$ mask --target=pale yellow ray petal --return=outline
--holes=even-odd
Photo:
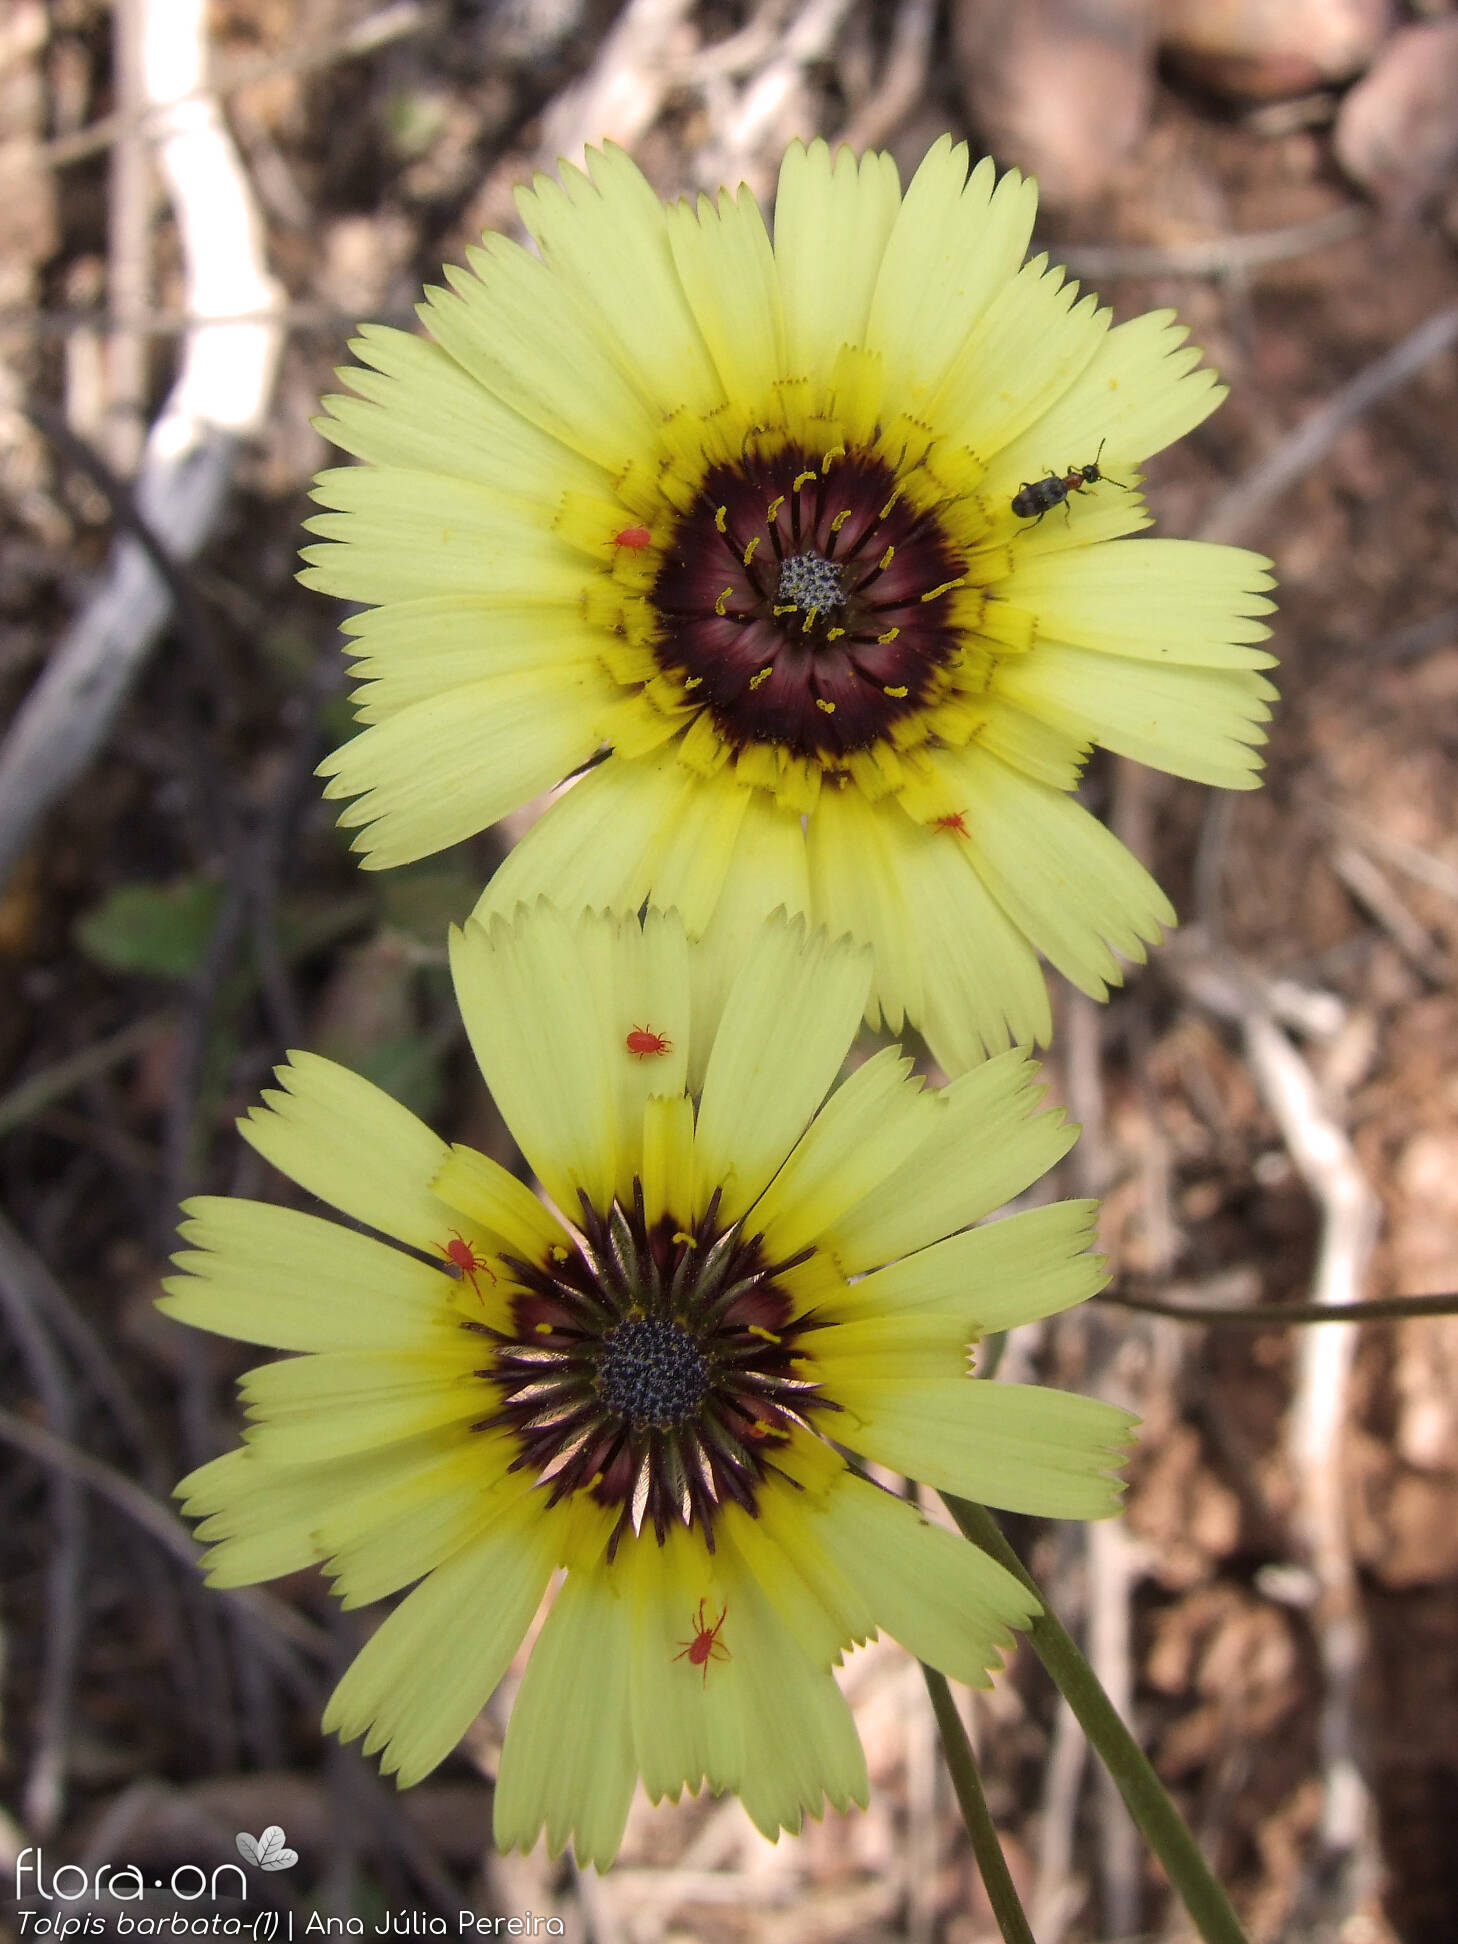
[[[208,1584],[222,1588],[251,1584],[316,1565],[326,1554],[317,1534],[322,1521],[394,1482],[427,1468],[459,1441],[456,1428],[413,1441],[318,1464],[271,1465],[250,1445],[239,1446],[187,1476],[175,1489],[187,1517],[201,1520],[196,1535],[211,1546],[203,1560]]]
[[[608,482],[603,470],[523,417],[477,383],[437,343],[384,326],[364,324],[350,348],[372,370],[344,367],[337,374],[359,397],[327,396],[322,402],[328,415],[316,424],[333,443],[368,462],[472,480],[552,506],[566,489],[601,493]]]
[[[859,1580],[845,1571],[824,1513],[845,1470],[836,1459],[831,1489],[806,1492],[790,1490],[778,1482],[761,1490],[756,1518],[735,1513],[727,1519],[722,1543],[736,1554],[748,1574],[763,1591],[766,1600],[813,1666],[827,1670],[839,1663],[847,1647],[866,1642],[875,1632],[875,1617]]]
[[[319,1521],[318,1537],[328,1556],[323,1568],[341,1605],[348,1610],[383,1599],[429,1574],[476,1541],[499,1520],[520,1512],[521,1500],[535,1489],[532,1478],[506,1469],[517,1452],[513,1441],[478,1433],[459,1442],[429,1468],[398,1479]]]
[[[1196,370],[1201,353],[1185,345],[1188,329],[1177,324],[1172,310],[1147,313],[1110,330],[1074,384],[993,460],[981,490],[1010,496],[1024,477],[1038,477],[1050,465],[1061,471],[1097,459],[1100,469],[1122,482],[1150,456],[1184,435],[1216,409],[1226,394],[1212,369]]]
[[[965,1378],[867,1380],[844,1388],[842,1417],[836,1421],[843,1441],[862,1455],[931,1486],[994,1507],[1046,1517],[1083,1519],[1110,1516],[1118,1510],[1123,1486],[1115,1475],[1138,1420],[1101,1400],[1034,1387]]]
[[[446,1212],[427,1188],[446,1155],[446,1145],[410,1112],[370,1082],[319,1055],[295,1051],[275,1072],[282,1091],[265,1090],[263,1106],[253,1108],[238,1126],[245,1139],[271,1163],[311,1193],[369,1227],[428,1251],[440,1237]]]
[[[1071,791],[1078,787],[1090,750],[1092,736],[1084,725],[1060,716],[1056,720],[1012,704],[997,688],[979,697],[978,707],[982,718],[976,737],[979,747],[1035,780],[1058,790]]]
[[[873,947],[875,969],[869,1011],[870,1023],[899,1033],[906,1018],[918,1023],[926,1008],[927,967],[917,944],[915,902],[904,879],[905,853],[912,838],[898,809],[891,803],[870,804],[857,788],[823,790],[814,814],[807,820],[806,839],[814,917],[834,935],[843,932]]]
[[[342,622],[342,631],[353,638],[344,651],[355,659],[352,672],[362,684],[353,697],[361,721],[377,721],[425,699],[483,679],[522,675],[552,679],[560,668],[598,658],[604,641],[600,629],[583,618],[577,605],[498,600],[490,595],[426,596],[359,613]]]
[[[1257,746],[1263,743],[1275,687],[1255,670],[1174,666],[1046,641],[1029,656],[1003,664],[993,677],[999,695],[1072,734],[1080,730],[1104,747],[1167,772],[1222,787],[1253,788],[1259,783],[1262,760]]]
[[[714,1190],[722,1187],[721,1217],[730,1221],[751,1206],[800,1137],[840,1069],[864,1007],[870,975],[869,954],[847,941],[830,942],[822,931],[807,936],[804,920],[771,919],[751,948],[730,990],[706,1072],[695,1141],[695,1211],[702,1211]]]
[[[720,403],[724,394],[673,262],[665,210],[658,196],[623,150],[610,143],[601,150],[588,150],[588,174],[563,163],[560,182],[542,173],[516,195],[522,220],[539,245],[548,267],[579,294],[620,372],[652,409],[665,415],[683,407],[701,413]]]
[[[815,1367],[829,1397],[854,1394],[863,1382],[965,1377],[969,1372],[969,1329],[954,1316],[931,1310],[903,1310],[881,1315],[864,1315],[817,1333],[814,1344]]]
[[[486,925],[476,920],[451,935],[451,961],[457,999],[475,1055],[495,1101],[521,1149],[554,1201],[571,1217],[577,1211],[579,1189],[599,1209],[606,1207],[641,1135],[641,1123],[620,1127],[610,1061],[613,1051],[603,1017],[604,995],[595,986],[587,956],[600,969],[612,922],[586,914],[573,922],[543,901],[509,920],[496,915]]]
[[[320,764],[318,773],[329,777],[326,798],[356,798],[339,816],[341,827],[362,827],[353,843],[369,869],[386,869],[423,857],[476,833],[552,785],[589,758],[599,745],[602,721],[617,692],[609,676],[594,663],[581,663],[476,681],[426,698],[367,728]]]
[[[621,1598],[633,1613],[630,1635],[630,1709],[635,1759],[650,1800],[677,1799],[684,1786],[695,1793],[707,1775],[717,1787],[733,1786],[742,1772],[742,1739],[726,1650],[695,1666],[688,1653],[702,1628],[708,1631],[727,1609],[716,1558],[705,1550],[697,1534],[671,1530],[663,1546],[649,1540],[624,1549],[614,1567],[622,1582]]]
[[[436,1349],[382,1352],[334,1351],[280,1361],[249,1371],[238,1382],[251,1421],[244,1438],[271,1465],[318,1463],[409,1440],[449,1425],[463,1425],[490,1414],[497,1398],[472,1367],[480,1361],[479,1340],[453,1328]]]
[[[916,1023],[943,1070],[953,1076],[1014,1044],[1047,1043],[1053,1028],[1044,976],[1024,936],[1006,916],[977,873],[964,833],[958,828],[904,824],[896,848],[905,891],[910,940],[923,965],[924,1000]]]
[[[320,473],[313,497],[334,510],[312,517],[304,524],[331,544],[303,548],[302,556],[311,566],[300,577],[307,586],[351,600],[379,603],[450,593],[569,603],[580,598],[586,577],[583,560],[551,530],[552,513],[506,491],[432,473],[390,468],[353,467]]]
[[[571,1840],[578,1863],[606,1869],[617,1853],[636,1778],[629,1709],[629,1675],[635,1607],[601,1572],[590,1569],[569,1573],[532,1652],[513,1710],[501,1759],[494,1804],[494,1836],[499,1849],[530,1848],[544,1829],[550,1854],[557,1855]]]
[[[932,146],[909,185],[886,244],[870,308],[865,343],[883,358],[888,384],[904,387],[909,409],[920,410],[996,294],[1015,275],[1026,253],[1036,210],[1036,187],[1013,170],[998,177],[992,159],[985,156],[967,177],[967,147],[944,135]]]
[[[1037,614],[1039,637],[1122,656],[1212,668],[1261,668],[1272,664],[1273,656],[1247,645],[1265,639],[1271,631],[1258,617],[1271,612],[1269,561],[1238,548],[1185,540],[1139,539],[1029,558],[1017,557],[1013,575],[998,587],[1000,595]]]
[[[978,325],[967,338],[928,405],[926,416],[956,442],[967,446],[985,462],[1034,424],[1078,377],[1096,353],[1108,329],[1109,315],[1092,296],[1077,300],[1077,287],[1039,256],[994,294]]]
[[[805,836],[800,817],[780,808],[765,791],[746,790],[735,847],[702,938],[702,947],[691,956],[693,1027],[688,1084],[695,1093],[701,1091],[707,1062],[730,987],[769,913],[782,907],[790,918],[808,913],[810,902]]]
[[[752,1574],[732,1551],[719,1563],[728,1609],[722,1638],[732,1659],[711,1669],[708,1690],[734,1699],[741,1723],[743,1772],[736,1780],[710,1769],[714,1786],[736,1786],[751,1820],[767,1837],[800,1832],[805,1814],[820,1816],[826,1798],[840,1810],[869,1799],[865,1761],[851,1713],[830,1672],[815,1665],[772,1607]]]
[[[323,1729],[349,1742],[367,1731],[366,1753],[384,1749],[381,1765],[386,1774],[397,1772],[401,1788],[420,1780],[452,1750],[501,1680],[544,1592],[553,1566],[554,1523],[523,1511],[495,1526],[434,1572],[389,1615],[359,1653],[334,1692],[324,1714]]]
[[[242,1199],[197,1197],[183,1204],[180,1234],[189,1246],[172,1259],[185,1274],[168,1279],[158,1307],[178,1320],[244,1341],[286,1350],[409,1347],[443,1315],[448,1284],[439,1271],[399,1250],[309,1214]]]
[[[708,778],[694,776],[680,798],[674,818],[664,828],[653,858],[648,895],[656,907],[677,909],[690,937],[701,937],[711,919],[740,846],[742,826],[757,792],[722,774]]]
[[[686,200],[667,209],[668,236],[680,282],[715,364],[725,395],[737,399],[769,398],[773,384],[787,372],[781,295],[771,244],[760,209],[746,186],[735,196],[722,189],[716,202],[701,195],[696,210]]]
[[[618,366],[609,343],[577,286],[507,239],[488,232],[479,248],[466,252],[473,273],[447,268],[452,290],[431,289],[418,314],[430,334],[471,377],[518,414],[617,478],[633,456],[652,462],[656,417]]]
[[[606,1002],[606,1027],[609,1043],[609,1071],[617,1099],[617,1120],[625,1152],[633,1157],[632,1173],[641,1173],[641,1150],[629,1131],[639,1128],[650,1095],[681,1096],[686,1085],[691,1027],[689,948],[679,914],[648,910],[641,924],[635,916],[623,920],[613,936],[613,950],[601,969],[601,990]],[[622,1195],[631,1191],[631,1178],[618,1182]]]
[[[544,894],[563,910],[597,907],[623,912],[638,909],[649,895],[653,866],[695,781],[669,753],[629,761],[615,756],[573,783],[519,841],[491,879],[473,915],[479,918],[512,911]]]
[[[793,142],[781,166],[774,221],[775,258],[783,297],[788,375],[817,377],[830,371],[841,346],[862,344],[880,262],[900,205],[899,178],[889,155],[870,153],[858,158],[844,146],[833,157],[825,141],[815,140],[809,147]]]
[[[511,1252],[529,1261],[565,1241],[562,1229],[530,1189],[492,1159],[463,1144],[454,1144],[431,1183],[432,1193],[451,1208],[505,1243]]]
[[[1063,974],[1097,999],[1105,997],[1107,985],[1120,983],[1124,974],[1109,947],[1136,963],[1143,960],[1147,944],[1159,941],[1162,928],[1176,923],[1174,910],[1155,882],[1120,841],[1072,797],[1026,778],[988,754],[973,750],[957,764],[968,800],[966,844],[974,869],[1010,918]]]
[[[847,1471],[841,1487],[831,1495],[827,1510],[832,1546],[845,1572],[863,1589],[879,1627],[900,1642],[911,1654],[970,1686],[986,1687],[1015,1642],[1014,1629],[1024,1628],[1040,1609],[1034,1596],[981,1549],[923,1518],[914,1507]]]
[[[935,1093],[920,1095],[919,1110],[925,1126],[923,1138],[896,1170],[825,1231],[821,1241],[848,1275],[895,1259],[983,1218],[1045,1174],[1072,1145],[1076,1135],[1058,1111],[1037,1112],[1043,1089],[1037,1084],[1038,1066],[1017,1050],[998,1056]]]
[[[1055,1314],[1088,1299],[1109,1283],[1106,1260],[1088,1250],[1094,1236],[1099,1204],[1088,1200],[1051,1203],[948,1237],[850,1284],[831,1304],[836,1317],[872,1319],[927,1312],[952,1318],[962,1325],[966,1342]]]
[[[927,1128],[920,1100],[922,1083],[898,1048],[888,1046],[856,1069],[833,1093],[753,1209],[753,1224],[765,1230],[769,1252],[780,1259],[797,1253],[861,1201],[921,1143]]]

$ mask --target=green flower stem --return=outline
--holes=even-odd
[[[1234,1309],[1226,1305],[1175,1304],[1105,1289],[1090,1300],[1187,1323],[1240,1326],[1261,1329],[1292,1325],[1339,1322],[1357,1323],[1451,1315],[1458,1311],[1458,1294],[1449,1293],[1402,1297],[1374,1298],[1336,1304],[1272,1303]]]
[[[1019,1578],[1042,1601],[1043,1611],[1028,1628],[1031,1643],[1118,1787],[1135,1822],[1159,1858],[1170,1881],[1206,1944],[1248,1944],[1227,1894],[1209,1870],[1191,1834],[1149,1762],[1118,1715],[1094,1673],[1070,1635],[1047,1606],[1046,1600],[986,1508],[945,1494],[944,1500],[964,1535]]]
[[[956,1792],[981,1876],[1005,1944],[1037,1944],[1011,1878],[989,1811],[972,1750],[944,1676],[924,1664],[922,1671],[937,1719],[947,1766]]]

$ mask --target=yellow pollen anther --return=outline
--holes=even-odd
[[[881,509],[878,517],[883,520],[889,516],[901,496],[902,488],[898,486],[890,498]]]
[[[695,675],[685,678],[683,686],[686,691],[691,690],[701,685],[704,678],[699,675]]]
[[[697,1248],[698,1244],[695,1238],[689,1233],[682,1231],[676,1231],[671,1238],[673,1242],[690,1248]]]
[[[758,1337],[772,1345],[778,1346],[782,1341],[781,1337],[763,1326],[756,1324],[749,1324],[747,1328],[747,1333]]]
[[[842,445],[837,445],[828,449],[821,460],[821,471],[823,475],[828,475],[833,460],[844,457],[847,449]]]
[[[924,602],[928,602],[964,584],[966,577],[958,577],[939,585],[921,595],[920,599]]]
[[[878,563],[878,570],[883,571],[888,568],[894,556],[895,546],[888,546]]]
[[[834,714],[836,711],[836,706],[833,702],[820,698],[816,698],[816,707],[827,714]]]
[[[826,640],[830,642],[842,637],[847,631],[842,628],[836,627],[827,631]]]
[[[806,611],[802,625],[802,633],[809,633],[818,615],[819,609],[813,607]]]
[[[759,670],[749,681],[749,688],[751,692],[757,690],[773,674],[772,665],[767,665]]]
[[[555,1244],[550,1247],[549,1252],[553,1260],[559,1263],[566,1263],[569,1259],[569,1251],[564,1245]]]
[[[832,534],[837,534],[846,522],[850,519],[853,509],[848,507],[835,515],[830,524],[830,530]]]
[[[877,637],[877,645],[887,645],[894,641],[899,635],[900,631],[898,627],[893,627],[887,632]]]
[[[726,604],[733,592],[732,586],[727,586],[716,599],[715,606],[715,611],[718,616],[724,617],[726,613]]]
[[[727,530],[727,506],[721,505],[716,509],[714,523],[719,533],[724,534]]]
[[[807,485],[815,482],[817,477],[816,472],[811,469],[803,472],[796,476],[792,485],[792,490],[797,492]]]
[[[909,691],[907,686],[887,686],[883,688],[883,693],[889,697],[897,699],[905,698]]]
[[[554,1325],[548,1321],[540,1321],[534,1327],[535,1333],[545,1335],[553,1333]]]
[[[776,605],[772,607],[772,616],[777,618],[797,611],[795,604],[791,603],[784,605]]]
[[[766,509],[766,523],[773,523],[785,502],[785,496],[781,495],[775,498]]]

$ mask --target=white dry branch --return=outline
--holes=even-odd
[[[1297,1492],[1295,1520],[1320,1592],[1313,1615],[1324,1685],[1320,1732],[1324,1793],[1319,1854],[1309,1878],[1332,1880],[1370,1870],[1372,1837],[1367,1794],[1356,1760],[1357,1685],[1364,1642],[1357,1583],[1346,1518],[1341,1451],[1356,1325],[1330,1324],[1299,1331],[1286,1445]],[[1309,1065],[1280,1026],[1264,982],[1231,961],[1188,957],[1172,963],[1191,996],[1241,1026],[1247,1064],[1301,1177],[1317,1202],[1322,1220],[1310,1300],[1336,1309],[1359,1302],[1379,1230],[1380,1205],[1334,1108]]]
[[[262,225],[237,151],[206,84],[205,0],[140,0],[143,97],[155,158],[168,190],[180,238],[187,314],[196,321],[182,341],[177,379],[147,439],[134,488],[136,509],[166,553],[184,562],[196,556],[215,528],[242,442],[259,433],[267,417],[282,340],[281,293],[266,271]],[[7,879],[38,822],[94,757],[167,620],[172,598],[141,545],[129,535],[116,541],[104,580],[62,637],[0,749],[0,887]]]

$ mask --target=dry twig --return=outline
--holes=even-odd
[[[264,266],[261,225],[236,152],[213,99],[202,92],[205,43],[203,0],[142,0],[145,95],[154,116],[157,161],[168,184],[182,244],[189,311],[206,320],[269,310],[277,294]],[[93,758],[167,618],[171,598],[143,549],[129,536],[116,545],[107,579],[60,642],[0,750],[0,880],[2,885],[40,818]],[[235,324],[203,323],[188,335],[174,388],[147,441],[136,490],[137,510],[173,557],[190,560],[206,542],[222,505],[240,441],[260,429],[268,409],[281,333],[270,321]]]
[[[1356,1762],[1356,1687],[1362,1640],[1355,1570],[1346,1525],[1340,1445],[1355,1338],[1350,1328],[1307,1329],[1300,1340],[1286,1445],[1298,1491],[1297,1525],[1322,1593],[1312,1617],[1324,1675],[1320,1738],[1325,1788],[1319,1852],[1307,1876],[1313,1900],[1368,1861],[1367,1793]],[[1230,962],[1205,965],[1199,995],[1242,1029],[1247,1065],[1300,1173],[1322,1212],[1321,1236],[1313,1284],[1313,1299],[1319,1307],[1340,1311],[1358,1302],[1378,1232],[1380,1208],[1350,1142],[1308,1065],[1274,1019],[1258,979]]]
[[[24,1819],[29,1830],[40,1838],[54,1833],[63,1810],[73,1688],[82,1629],[83,1603],[82,1589],[87,1545],[86,1507],[79,1486],[72,1475],[55,1471],[50,1477],[49,1547],[46,1566],[46,1624],[42,1650],[42,1672],[36,1704],[35,1744],[23,1793]],[[5,1229],[0,1229],[0,1305],[49,1425],[50,1435],[60,1442],[74,1438],[78,1416],[69,1373],[53,1342],[23,1254],[9,1246]]]
[[[1347,241],[1361,234],[1371,220],[1365,210],[1351,205],[1310,221],[1271,230],[1147,246],[1115,244],[1075,244],[1058,250],[1058,260],[1080,278],[1107,280],[1120,277],[1232,277],[1270,263],[1281,262]]]
[[[1398,344],[1351,379],[1222,494],[1201,524],[1199,538],[1230,543],[1252,533],[1269,507],[1322,461],[1343,431],[1390,392],[1399,388],[1458,340],[1458,309],[1458,305],[1432,315]]]

